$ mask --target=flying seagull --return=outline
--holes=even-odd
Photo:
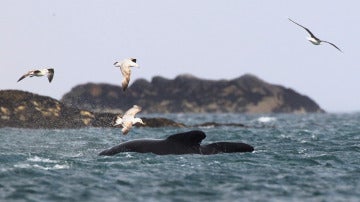
[[[131,70],[130,67],[138,67],[138,64],[136,63],[136,59],[132,58],[127,58],[129,59],[124,59],[124,60],[120,62],[116,62],[114,63],[115,67],[120,67],[121,72],[123,76],[122,84],[122,88],[124,92],[127,88],[130,81]]]
[[[122,125],[122,131],[123,135],[125,135],[129,132],[133,125],[134,125],[137,123],[139,123],[145,125],[141,118],[135,118],[135,115],[139,112],[140,112],[142,108],[136,105],[133,105],[133,107],[127,110],[123,116],[119,115],[118,115],[113,119],[112,124],[113,126]]]
[[[322,40],[318,38],[307,28],[290,19],[291,18],[288,18],[290,21],[306,30],[309,34],[310,35],[307,39],[313,44],[316,45],[320,45],[321,43],[322,42],[327,43],[331,45],[337,49],[341,52],[342,52],[340,48],[339,48],[334,44],[330,42]]]
[[[54,69],[52,68],[50,68],[48,69],[32,70],[25,74],[21,77],[19,78],[17,82],[18,82],[29,76],[31,77],[35,76],[38,77],[47,75],[47,77],[49,81],[49,84],[52,80],[54,75]]]

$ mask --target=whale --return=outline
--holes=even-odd
[[[202,131],[198,130],[191,131],[185,132],[171,135],[164,139],[139,139],[131,140],[121,143],[118,145],[105,150],[99,153],[99,155],[110,156],[125,152],[150,153],[161,155],[171,155],[194,154],[198,154],[207,155],[223,153],[229,153],[250,152],[254,152],[254,147],[245,143],[239,142],[216,142],[208,144],[201,144],[202,140],[206,138],[206,134]]]

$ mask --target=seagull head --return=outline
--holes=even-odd
[[[141,118],[134,118],[134,123],[133,121],[134,124],[139,123],[143,125],[146,125],[142,120]]]

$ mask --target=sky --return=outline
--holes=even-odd
[[[131,57],[136,58],[140,67],[132,69],[132,76],[130,84],[137,79],[144,78],[150,81],[155,75],[171,79],[181,74],[191,74],[199,78],[216,80],[225,79],[233,79],[245,74],[252,74],[267,82],[293,89],[311,98],[328,112],[360,112],[360,45],[358,37],[360,36],[360,1],[302,0],[245,1],[237,0],[216,1],[212,0],[150,0],[75,0],[31,0],[27,1],[13,0],[0,0],[0,89],[14,89],[27,91],[59,99],[77,85],[87,83],[107,83],[121,86],[122,74],[112,63]],[[53,82],[49,84],[46,78],[27,78],[17,83],[18,79],[29,70],[53,67],[55,71]],[[332,42],[342,49],[343,53],[328,44],[315,46],[305,39],[308,35],[305,30],[290,22],[288,17],[310,29],[318,38]]]

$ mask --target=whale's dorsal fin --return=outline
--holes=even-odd
[[[195,130],[193,131],[192,131],[181,133],[176,134],[169,136],[169,137],[165,139],[169,141],[181,142],[182,144],[195,145],[199,145],[203,139],[205,139],[206,136],[204,132],[203,131]]]

